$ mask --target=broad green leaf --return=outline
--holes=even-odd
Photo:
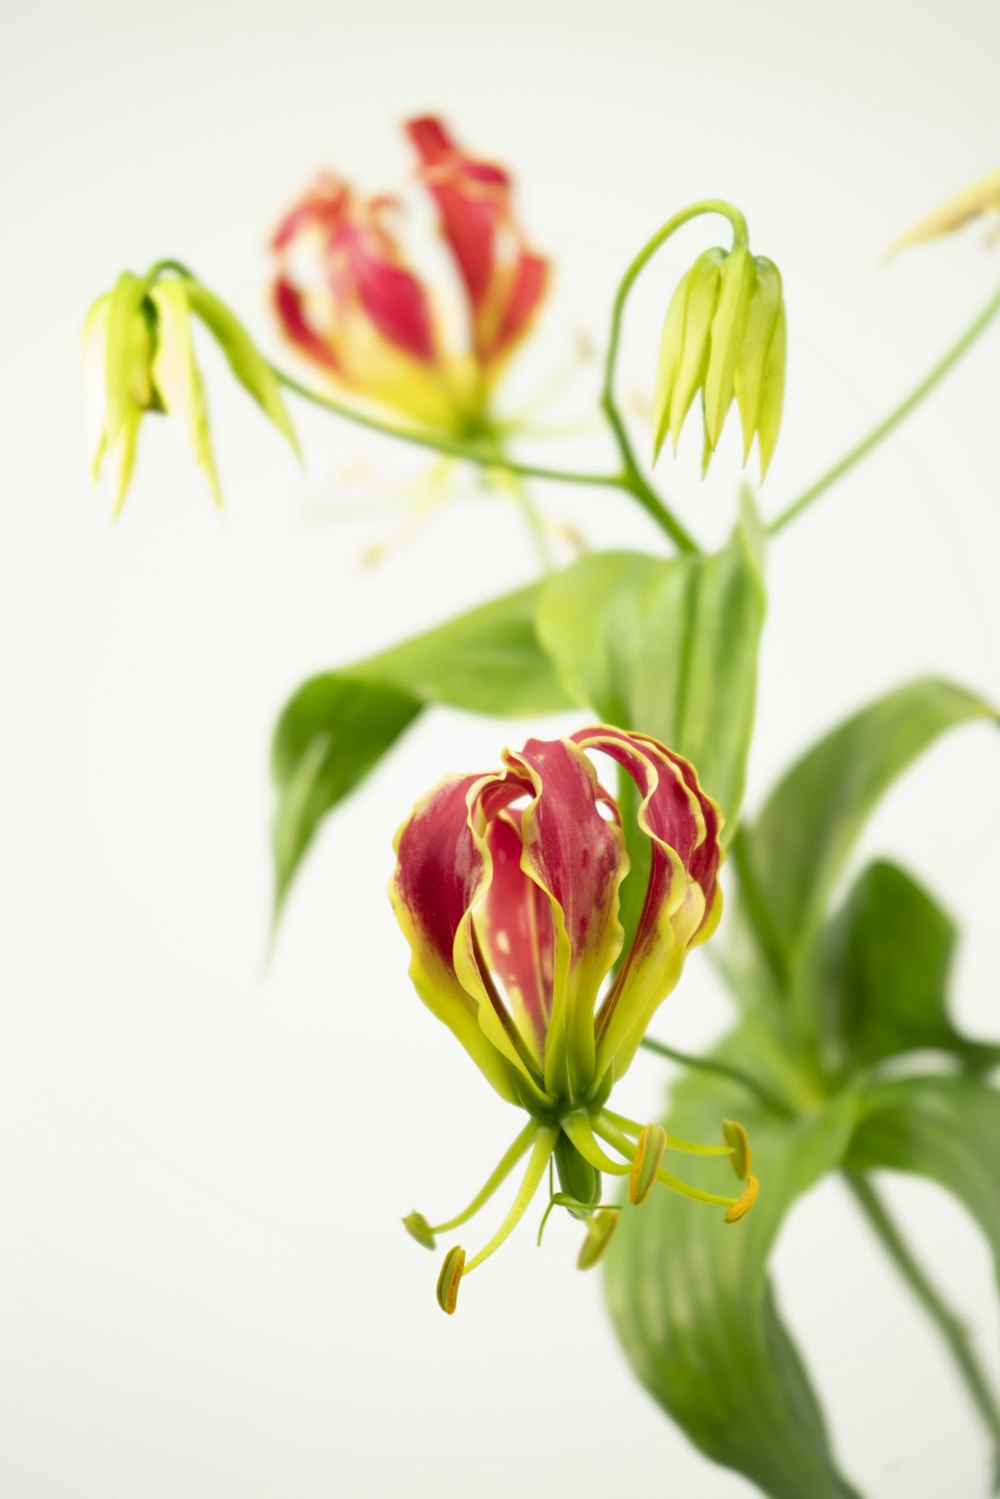
[[[862,1115],[846,1163],[853,1170],[868,1170],[881,1167],[922,1175],[938,1183],[962,1202],[988,1240],[1000,1286],[1000,1173],[997,1169],[997,1143],[1000,1139],[1000,1092],[973,1078],[938,1075],[909,1078],[873,1085],[862,1098]]]
[[[311,678],[289,699],[276,726],[272,748],[272,774],[277,794],[273,826],[276,921],[299,864],[323,818],[360,783],[426,705],[443,704],[482,713],[517,716],[551,712],[571,705],[534,633],[536,585],[488,603],[364,661]]]
[[[862,873],[840,911],[822,930],[802,985],[803,1014],[815,1031],[820,1063],[828,1073],[861,1068],[904,1052],[935,1047],[958,1054],[969,1066],[983,1068],[1000,1063],[1000,1046],[979,1045],[964,1038],[952,1025],[947,1012],[948,983],[957,936],[956,926],[934,900],[897,866],[877,861]]]
[[[820,923],[834,885],[868,816],[896,778],[946,730],[977,719],[997,720],[994,710],[976,695],[942,680],[923,678],[868,705],[820,741],[797,762],[772,793],[756,825],[744,831],[748,864],[767,909],[772,949],[790,970]]]
[[[595,554],[558,573],[544,584],[538,614],[538,634],[554,662],[568,695],[619,726],[650,733],[692,761],[706,790],[719,802],[727,820],[727,837],[735,828],[743,792],[755,701],[758,648],[765,608],[758,522],[748,495],[743,498],[741,520],[728,546],[712,557],[682,557],[665,561],[626,552]]]
[[[857,1499],[857,1492],[838,1469],[818,1402],[802,1361],[782,1321],[766,1264],[784,1218],[794,1201],[842,1160],[856,1119],[854,1097],[848,1092],[808,1118],[785,1120],[748,1103],[741,1087],[701,1075],[686,1078],[676,1090],[665,1128],[679,1135],[709,1140],[718,1137],[721,1117],[739,1118],[750,1129],[754,1171],[762,1182],[758,1201],[741,1224],[725,1225],[721,1212],[658,1189],[640,1209],[626,1210],[608,1253],[606,1286],[614,1324],[636,1377],[706,1456],[739,1472],[776,1499]],[[720,1189],[718,1161],[713,1172],[698,1179],[718,1191],[738,1187],[733,1177]]]
[[[274,373],[242,324],[225,304],[199,282],[185,277],[183,284],[186,297],[191,308],[213,335],[226,357],[233,373],[266,415],[288,440],[297,455],[301,456],[298,440]]]
[[[481,605],[435,628],[345,669],[351,677],[391,683],[431,704],[446,705],[481,714],[508,716],[533,716],[573,706],[574,698],[564,689],[554,667],[541,644],[534,624],[540,585],[534,584]]]
[[[277,792],[272,832],[275,879],[274,909],[276,923],[297,867],[323,817],[359,784],[421,710],[421,700],[392,686],[374,682],[357,681],[332,673],[311,679],[295,695],[283,711],[276,730],[272,753],[272,772]]]

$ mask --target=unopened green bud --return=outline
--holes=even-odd
[[[618,1209],[608,1208],[591,1215],[587,1221],[587,1233],[580,1250],[577,1261],[577,1269],[584,1270],[592,1268],[600,1261],[617,1226],[621,1215]]]
[[[593,1205],[601,1199],[601,1175],[580,1153],[565,1134],[560,1135],[555,1147],[555,1161],[560,1184],[566,1197],[579,1204]],[[582,1209],[569,1208],[575,1217],[585,1216]]]
[[[738,246],[727,256],[720,273],[718,301],[711,329],[709,362],[704,383],[704,415],[706,436],[712,451],[718,443],[726,416],[734,396],[736,365],[742,350],[755,279],[753,262],[746,246]]]
[[[756,436],[764,479],[776,443],[783,405],[786,351],[786,326],[780,274],[770,259],[752,256],[742,243],[727,254],[718,248],[704,252],[679,285],[668,308],[661,342],[653,404],[654,462],[669,431],[675,454],[680,432],[697,392],[702,394],[704,430],[704,466],[706,470],[734,398],[738,404],[744,440],[744,464]]]
[[[296,437],[281,396],[277,378],[240,323],[223,304],[189,275],[175,273],[166,265],[156,265],[143,279],[123,271],[111,292],[95,301],[85,320],[83,343],[92,472],[96,481],[106,458],[114,471],[114,515],[122,508],[132,472],[140,422],[146,411],[164,411],[179,424],[197,464],[204,470],[216,503],[222,503],[210,439],[204,392],[192,337],[192,314],[196,315],[217,340],[238,380],[298,452]]]
[[[436,1243],[434,1235],[424,1216],[417,1211],[413,1212],[401,1220],[408,1234],[421,1245],[431,1250],[435,1249]]]
[[[449,1251],[445,1258],[437,1285],[437,1300],[442,1310],[449,1315],[455,1314],[459,1286],[464,1270],[466,1258],[465,1251],[457,1245]]]
[[[654,462],[669,432],[675,454],[683,423],[697,392],[703,387],[709,361],[711,328],[718,300],[720,272],[727,255],[720,247],[703,252],[677,288],[668,310],[661,343],[653,405]]]
[[[639,1136],[629,1181],[629,1199],[635,1206],[644,1203],[655,1185],[667,1143],[667,1134],[661,1125],[650,1124],[645,1126]]]

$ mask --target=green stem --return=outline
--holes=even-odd
[[[830,487],[869,453],[926,397],[962,357],[1000,311],[1000,291],[998,291],[970,324],[957,341],[909,394],[866,436],[780,513],[767,528],[769,535],[775,535],[805,510]]]
[[[694,203],[672,216],[637,253],[619,283],[612,309],[611,323],[600,402],[617,444],[632,494],[672,538],[681,551],[697,555],[701,549],[642,476],[639,464],[615,400],[614,385],[624,312],[628,297],[638,276],[656,252],[676,230],[694,218],[706,214],[718,214],[728,219],[732,227],[734,247],[747,242],[748,234],[745,218],[737,209],[723,200],[711,199]]]
[[[943,1337],[958,1370],[997,1448],[998,1476],[1000,1476],[1000,1405],[988,1379],[977,1358],[967,1328],[946,1304],[910,1251],[869,1178],[859,1173],[845,1171],[843,1175],[855,1200],[893,1262]]]
[[[790,1116],[792,1111],[751,1076],[736,1067],[712,1058],[699,1056],[681,1051],[645,1036],[640,1043],[641,1047],[685,1067],[714,1074],[739,1084],[751,1093],[769,1110],[786,1117]]]
[[[518,462],[489,448],[446,435],[420,429],[399,427],[386,420],[313,390],[276,366],[270,365],[271,371],[283,386],[301,398],[329,412],[366,429],[455,458],[463,459],[486,469],[498,469],[517,476],[538,478],[557,482],[624,489],[628,487],[626,475],[619,473],[600,473],[560,469]]]
[[[403,427],[314,390],[269,361],[270,371],[280,384],[300,398],[360,427],[447,456],[466,461],[486,470],[502,471],[519,478],[534,478],[552,482],[618,489],[634,498],[681,551],[698,554],[698,546],[641,476],[616,410],[609,413],[626,467],[621,471],[603,472],[571,470],[521,462],[498,453],[496,448],[423,429]],[[150,283],[161,273],[170,272],[189,279],[196,279],[190,268],[171,257],[156,262],[146,275]],[[618,308],[617,323],[622,314]]]

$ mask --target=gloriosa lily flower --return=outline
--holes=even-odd
[[[143,279],[127,271],[120,275],[112,291],[98,298],[87,313],[82,337],[89,451],[92,476],[96,482],[106,460],[112,470],[113,513],[116,517],[123,506],[134,465],[139,428],[146,411],[166,413],[179,423],[196,462],[205,472],[214,501],[221,506],[221,493],[212,450],[203,385],[194,350],[192,323],[196,315],[220,345],[237,379],[298,452],[297,440],[275,377],[242,324],[218,298],[190,276],[165,272],[158,264]]]
[[[659,1126],[643,1126],[606,1108],[612,1085],[627,1071],[656,1009],[680,977],[687,950],[712,935],[720,916],[721,815],[689,763],[648,736],[599,725],[554,741],[530,740],[519,753],[505,751],[500,772],[447,777],[418,803],[396,837],[397,866],[390,890],[395,912],[412,951],[410,976],[423,1002],[449,1027],[499,1094],[531,1117],[467,1210],[433,1228],[418,1212],[403,1220],[412,1236],[432,1248],[435,1234],[456,1228],[477,1212],[527,1153],[528,1166],[509,1213],[485,1247],[468,1262],[458,1246],[447,1256],[438,1289],[442,1308],[453,1312],[460,1279],[494,1252],[518,1223],[554,1160],[562,1190],[551,1197],[588,1225],[580,1267],[595,1263],[617,1220],[617,1210],[600,1206],[601,1173],[628,1176],[631,1202],[642,1203],[657,1181],[698,1200],[725,1206],[727,1222],[739,1219],[756,1196],[744,1131],[727,1121],[722,1145],[697,1145],[667,1137]],[[629,869],[620,809],[600,783],[586,751],[602,753],[628,772],[639,792],[638,828],[649,841],[650,870],[636,934],[601,999],[600,991],[621,954],[624,933],[618,918],[620,886]],[[746,1188],[740,1198],[702,1191],[678,1179],[660,1165],[666,1147],[729,1157]]]
[[[441,231],[453,258],[467,304],[468,335],[465,349],[449,348],[434,313],[431,294],[406,262],[393,228],[399,205],[392,196],[361,197],[339,176],[324,172],[282,219],[271,242],[279,263],[273,286],[274,305],[284,331],[297,349],[328,375],[360,395],[430,425],[472,435],[480,432],[489,395],[506,359],[527,332],[542,299],[548,276],[548,263],[528,248],[514,212],[511,178],[502,168],[464,154],[438,119],[428,117],[411,120],[405,128],[420,158],[419,179],[435,202]]]

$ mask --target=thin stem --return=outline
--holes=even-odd
[[[688,1154],[708,1156],[729,1156],[733,1154],[733,1148],[726,1145],[710,1145],[686,1140],[668,1133],[665,1148]],[[609,1121],[627,1137],[638,1139],[644,1127],[637,1122],[612,1110],[602,1109],[601,1116],[604,1120]]]
[[[465,1266],[463,1274],[468,1275],[498,1249],[517,1225],[529,1205],[543,1178],[559,1133],[557,1127],[532,1125],[537,1132],[532,1152],[524,1177],[509,1211],[498,1230],[483,1248]]]
[[[656,1174],[657,1182],[685,1197],[712,1205],[731,1207],[735,1206],[739,1199],[732,1196],[709,1192],[692,1185],[662,1168]],[[634,1148],[626,1135],[616,1128],[606,1113],[601,1112],[594,1121],[595,1132],[604,1140],[623,1153],[631,1147],[634,1156]]]
[[[859,1173],[846,1171],[842,1174],[855,1200],[893,1262],[943,1337],[969,1393],[997,1447],[997,1459],[1000,1464],[1000,1405],[989,1381],[976,1356],[967,1328],[947,1305],[912,1254],[869,1178]]]
[[[935,387],[961,358],[1000,311],[1000,292],[998,290],[955,343],[910,393],[870,432],[854,447],[781,512],[768,526],[768,534],[775,535],[805,510],[829,488],[860,461],[910,413]]]
[[[748,1074],[733,1065],[710,1058],[698,1056],[675,1049],[646,1036],[640,1043],[643,1048],[686,1067],[711,1073],[738,1083],[753,1095],[769,1110],[787,1117],[791,1114],[789,1108]]]
[[[505,1153],[487,1180],[464,1210],[447,1221],[430,1227],[431,1234],[439,1234],[460,1226],[474,1216],[496,1192],[528,1150],[537,1132],[537,1124],[530,1120]]]
[[[682,552],[698,553],[698,546],[642,477],[616,411],[602,404],[615,432],[626,468],[618,472],[580,471],[522,462],[511,458],[494,447],[423,429],[403,427],[315,390],[269,361],[268,368],[279,383],[301,399],[368,430],[447,456],[464,460],[486,470],[502,471],[521,478],[534,478],[551,482],[617,489],[633,497]],[[196,279],[193,272],[180,261],[168,258],[156,262],[146,277],[150,282],[163,272],[171,272],[189,279]]]
[[[734,247],[747,242],[748,234],[745,218],[737,209],[723,200],[711,199],[694,203],[671,217],[640,250],[629,265],[619,284],[613,304],[608,346],[600,402],[618,447],[632,494],[671,537],[682,553],[699,554],[700,547],[676,519],[644,478],[614,396],[614,384],[625,305],[634,284],[642,270],[656,252],[675,231],[695,217],[705,214],[718,214],[728,219],[732,227]]]
[[[443,454],[465,460],[483,468],[501,469],[513,475],[538,478],[555,482],[586,485],[597,487],[627,488],[626,476],[620,473],[603,473],[560,469],[520,462],[498,453],[492,448],[485,449],[473,443],[441,433],[412,428],[404,428],[312,389],[275,365],[270,365],[272,372],[284,387],[305,400],[366,429]]]

